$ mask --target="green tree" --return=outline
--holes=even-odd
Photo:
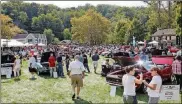
[[[58,44],[60,42],[58,38],[55,37],[53,40],[54,45],[55,44]]]
[[[25,23],[27,21],[28,17],[26,13],[27,12],[20,12],[18,18],[22,23]]]
[[[102,15],[93,10],[88,10],[86,13],[86,14],[79,18],[73,18],[71,19],[72,29],[72,34],[73,32],[72,36],[73,40],[76,40],[82,43],[86,43],[87,42],[92,45],[104,43],[105,42],[110,31],[110,28],[111,24],[109,20],[104,17],[102,17]]]
[[[63,32],[64,38],[64,39],[69,40],[71,40],[72,35],[68,28],[66,28],[66,30],[65,28]]]
[[[47,39],[47,43],[49,44],[53,42],[54,40],[53,41],[54,37],[54,34],[53,34],[51,29],[44,29],[44,30],[43,34],[46,35]]]
[[[176,24],[177,22],[176,31],[177,35],[181,35],[182,37],[182,1],[180,1],[175,4],[177,4],[176,9]]]

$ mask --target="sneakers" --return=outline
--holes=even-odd
[[[72,99],[73,101],[75,98],[75,94],[73,94]]]

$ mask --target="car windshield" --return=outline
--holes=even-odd
[[[148,62],[143,62],[142,66],[147,70],[149,71],[151,68],[157,66],[150,61],[146,61]]]

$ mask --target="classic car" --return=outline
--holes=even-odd
[[[14,76],[13,69],[15,58],[15,56],[14,55],[6,54],[5,55],[1,55],[1,75],[6,75],[7,78],[11,78],[9,77]]]
[[[37,63],[37,69],[36,67],[37,71],[37,75],[38,74],[45,72],[48,72],[49,70],[49,64],[48,60],[50,56],[51,53],[53,53],[54,57],[55,55],[55,53],[54,52],[46,52],[42,53],[42,55],[38,62]]]
[[[121,70],[121,66],[122,67],[129,65],[132,65],[136,63],[139,58],[137,54],[135,57],[131,57],[130,58],[129,53],[125,52],[116,52],[118,53],[113,53],[112,58],[115,62],[114,64],[108,67],[106,65],[102,65],[102,69],[101,74],[103,76],[105,76],[111,71]]]
[[[171,82],[175,83],[175,77],[172,73],[172,67],[171,65],[173,61],[173,57],[152,57],[152,61],[143,62],[139,61],[134,65],[136,65],[138,70],[135,71],[135,75],[134,76],[139,79],[139,74],[142,73],[143,73],[143,79],[147,81],[148,82],[150,82],[152,78],[151,74],[149,70],[152,68],[150,67],[154,67],[154,66],[159,68],[160,70],[161,75],[163,82],[167,81],[171,81]],[[121,70],[119,70],[113,71],[107,74],[106,79],[107,83],[110,85],[118,86],[122,86],[122,76],[127,73],[125,73],[124,67],[122,67]],[[143,91],[141,92],[146,93],[147,88],[143,84],[139,85],[136,84],[136,90],[139,91]]]

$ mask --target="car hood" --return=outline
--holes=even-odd
[[[174,61],[174,57],[164,57],[160,56],[162,57],[152,57],[152,62],[156,64],[163,64],[172,65],[173,59]]]

